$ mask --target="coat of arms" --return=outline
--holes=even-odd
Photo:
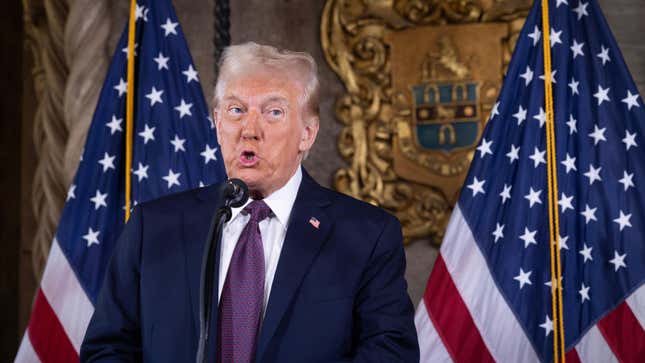
[[[372,1],[329,0],[324,9],[321,27],[321,41],[328,63],[342,79],[348,92],[337,101],[336,116],[345,126],[339,137],[339,150],[350,165],[335,174],[335,186],[338,190],[391,210],[402,221],[405,240],[428,238],[438,244],[441,240],[449,216],[469,167],[473,154],[502,83],[503,76],[516,39],[531,1],[479,1],[437,0],[415,1],[410,0]]]

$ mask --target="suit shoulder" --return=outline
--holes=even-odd
[[[140,209],[147,211],[156,211],[160,212],[169,211],[179,211],[189,209],[204,201],[215,201],[217,197],[218,184],[191,189],[163,196],[140,204]]]
[[[396,217],[382,208],[355,198],[346,194],[325,188],[330,198],[332,204],[331,208],[335,214],[339,213],[343,216],[352,219],[361,219],[367,221],[379,223],[400,223]]]

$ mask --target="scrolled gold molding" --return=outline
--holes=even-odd
[[[421,26],[434,26],[491,22],[504,22],[508,24],[510,35],[503,45],[503,65],[506,69],[517,37],[531,4],[530,0],[501,1],[497,0],[468,1],[464,0],[365,0],[361,1],[339,0],[328,0],[323,10],[321,22],[321,43],[327,62],[345,84],[346,92],[337,101],[335,110],[337,119],[344,126],[338,137],[338,151],[350,165],[337,171],[334,178],[334,186],[337,190],[390,210],[402,221],[405,242],[426,237],[439,245],[454,202],[454,196],[447,196],[432,185],[402,179],[393,168],[393,149],[401,150],[411,160],[439,174],[458,174],[467,171],[473,153],[460,153],[448,167],[437,162],[432,155],[421,153],[412,144],[412,132],[406,120],[410,118],[410,110],[400,106],[410,103],[406,95],[394,94],[391,65],[391,50],[385,39],[387,33],[401,31]],[[482,89],[487,100],[495,97],[498,89],[486,83]],[[465,77],[464,66],[451,63],[446,65]],[[490,112],[488,107],[481,112]]]

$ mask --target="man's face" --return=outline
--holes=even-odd
[[[232,77],[225,83],[222,97],[214,111],[214,119],[227,173],[230,178],[239,178],[246,182],[253,196],[257,198],[267,196],[283,186],[295,172],[305,152],[313,145],[318,129],[318,122],[303,122],[303,109],[300,103],[304,87],[297,79],[288,77],[285,71],[254,70],[252,72]]]

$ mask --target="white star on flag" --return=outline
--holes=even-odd
[[[530,208],[534,206],[534,204],[542,204],[542,202],[540,198],[540,195],[542,191],[540,190],[535,191],[531,186],[530,189],[529,194],[527,194],[524,198],[528,200],[530,204]]]
[[[588,224],[591,220],[596,221],[597,221],[596,216],[595,218],[595,213],[597,209],[598,208],[589,208],[591,207],[587,204],[585,204],[585,211],[579,213],[585,217],[585,223]]]
[[[539,113],[533,117],[535,119],[539,121],[540,123],[540,127],[543,127],[546,122],[546,114],[543,108],[541,107],[540,106]]]
[[[579,96],[579,89],[578,91],[579,82],[575,80],[576,79],[572,77],[571,81],[568,85],[569,88],[571,88],[572,95],[576,95],[577,93]]]
[[[511,192],[512,185],[509,185],[505,184],[503,188],[503,190],[500,194],[500,197],[502,197],[502,204],[506,202],[506,200],[511,198],[510,192]]]
[[[614,271],[618,271],[620,267],[628,268],[627,267],[625,262],[626,254],[624,254],[620,255],[616,249],[614,253],[614,258],[608,262],[614,265]]]
[[[553,84],[556,84],[557,82],[555,77],[557,73],[557,70],[552,70],[551,75],[551,80]],[[540,75],[539,78],[543,80],[545,80],[545,75]]]
[[[474,176],[474,181],[470,184],[467,187],[472,190],[473,196],[473,197],[477,195],[478,193],[485,194],[483,187],[485,180],[479,181],[476,176],[475,178]]]
[[[554,84],[558,83],[555,78],[556,73],[558,73],[558,72],[555,68],[552,72],[551,70],[551,81]],[[542,76],[541,74],[540,79],[544,81],[546,80],[543,74]]]
[[[110,131],[111,135],[118,131],[122,132],[121,124],[123,120],[121,119],[117,119],[115,115],[113,115],[111,120],[112,121],[108,123],[107,122],[106,127],[110,128]]]
[[[588,5],[588,3],[583,2],[585,1],[580,1],[577,7],[572,10],[577,13],[577,20],[580,20],[583,16],[587,16],[589,15],[586,9]]]
[[[611,60],[608,53],[609,51],[609,49],[604,47],[604,45],[601,45],[601,52],[597,55],[602,61],[602,63],[603,67],[606,63],[607,62],[611,61]]]
[[[209,164],[207,163],[211,160],[216,161],[217,159],[215,154],[218,149],[217,147],[212,148],[207,144],[205,147],[204,151],[203,151],[199,154],[204,157],[204,164]]]
[[[532,285],[530,278],[531,273],[532,275],[532,271],[525,272],[521,267],[518,275],[513,278],[518,281],[520,285],[519,288],[522,289],[524,285],[529,284],[527,285]]]
[[[122,48],[122,52],[126,54],[128,59],[129,57],[129,49],[127,45],[126,47]],[[135,58],[138,54],[137,50],[138,46],[138,43],[135,43],[134,46],[134,52]]]
[[[636,147],[638,146],[635,140],[636,134],[636,132],[632,133],[634,134],[631,133],[627,130],[625,130],[626,136],[625,134],[625,138],[622,139],[622,141],[626,146],[626,150],[629,150],[631,146]]]
[[[552,47],[557,44],[561,44],[562,42],[560,38],[562,31],[557,31],[553,28],[551,28],[549,38],[550,42],[550,46]]]
[[[94,197],[90,199],[94,204],[95,210],[97,210],[101,207],[107,207],[106,199],[108,195],[108,193],[101,193],[100,190],[97,190],[95,195]]]
[[[187,139],[182,139],[176,134],[174,139],[169,142],[174,146],[174,152],[184,151],[185,152],[184,144],[186,140]]]
[[[167,176],[162,177],[162,179],[166,181],[168,189],[169,189],[174,185],[180,186],[182,184],[179,182],[179,178],[181,175],[181,173],[174,173],[172,169],[169,169],[169,172]]]
[[[154,127],[150,128],[148,124],[144,124],[144,131],[138,133],[138,135],[142,137],[144,140],[144,145],[148,143],[148,141],[155,141],[154,132],[156,128],[157,127]]]
[[[534,244],[538,245],[537,244],[535,237],[537,230],[531,231],[526,227],[525,228],[524,233],[519,238],[524,241],[524,248],[528,248],[529,245]]]
[[[495,242],[496,244],[499,239],[504,237],[503,231],[504,227],[504,225],[500,225],[498,222],[496,225],[496,229],[492,234],[495,238],[494,242]]]
[[[577,120],[573,117],[572,113],[569,117],[569,119],[566,123],[569,129],[569,135],[572,135],[573,133],[577,133]]]
[[[536,168],[542,163],[546,164],[545,158],[546,150],[545,151],[541,151],[536,147],[535,146],[534,151],[534,152],[529,158],[533,160],[534,164],[534,168]]]
[[[566,174],[567,174],[572,170],[577,171],[576,164],[575,166],[576,159],[575,157],[571,157],[568,152],[566,155],[566,159],[560,163],[563,164],[565,166],[566,170]]]
[[[604,133],[606,130],[606,128],[599,129],[597,125],[594,125],[594,132],[587,135],[593,139],[594,139],[594,146],[598,144],[601,141],[607,141],[604,135]]]
[[[520,147],[516,147],[515,145],[511,145],[511,149],[506,155],[509,159],[509,163],[513,163],[513,161],[518,160],[519,160],[519,155]]]
[[[632,225],[630,221],[632,214],[625,214],[621,209],[619,212],[619,217],[613,220],[613,221],[619,225],[619,230],[621,231],[626,227],[632,227]]]
[[[119,84],[115,86],[114,85],[114,89],[118,91],[119,99],[123,94],[127,93],[127,82],[122,78],[120,78]]]
[[[602,168],[602,167],[595,168],[592,164],[590,164],[588,172],[584,173],[585,176],[589,178],[589,185],[592,185],[596,180],[601,181],[603,180],[600,176],[600,172]]]
[[[630,188],[628,187],[634,187],[633,178],[634,177],[634,173],[629,174],[625,169],[623,176],[623,178],[619,180],[619,183],[623,184],[624,188],[624,191],[626,191]]]
[[[489,121],[493,119],[496,115],[499,115],[499,109],[500,103],[499,101],[495,103],[492,109],[489,119]]]
[[[533,32],[527,35],[533,40],[533,46],[537,45],[538,42],[541,37],[541,32],[536,25]]]
[[[191,110],[192,104],[193,103],[186,103],[184,99],[182,98],[180,102],[180,105],[175,107],[174,109],[179,112],[179,118],[181,119],[185,116],[192,116]]]
[[[582,283],[581,289],[578,291],[581,296],[581,303],[584,303],[586,299],[587,300],[590,300],[589,293],[590,287],[584,285],[586,284]]]
[[[169,57],[164,57],[163,53],[161,52],[159,52],[158,56],[155,58],[152,59],[157,63],[158,69],[159,70],[164,69],[168,70],[169,69],[168,66]]]
[[[480,153],[480,158],[482,158],[487,154],[488,154],[492,155],[491,146],[493,142],[492,140],[487,140],[483,137],[481,143],[477,148],[477,149]]]
[[[194,81],[199,82],[198,77],[198,72],[194,69],[192,64],[190,65],[189,65],[188,69],[181,72],[187,77],[186,82],[189,83],[194,80]]]
[[[76,197],[75,193],[76,187],[76,185],[74,184],[72,184],[68,190],[67,194],[66,201],[77,198]]]
[[[561,208],[561,213],[563,213],[568,209],[574,210],[572,203],[573,199],[573,195],[568,197],[565,193],[561,193],[561,197],[558,202],[558,203]]]
[[[574,38],[573,43],[573,44],[570,48],[573,53],[573,59],[575,59],[578,55],[583,56],[584,56],[584,51],[583,53],[582,47],[584,46],[584,42],[580,43],[578,43]]]
[[[603,89],[599,84],[598,89],[598,91],[593,95],[598,101],[598,106],[600,106],[604,100],[610,102],[610,98],[608,97],[608,93],[610,89],[609,87],[605,89]]]
[[[166,23],[161,25],[161,27],[164,31],[164,36],[166,37],[171,34],[177,35],[176,27],[178,26],[178,22],[172,22],[170,18],[167,18]]]
[[[103,159],[102,159],[97,162],[103,166],[103,172],[105,172],[109,169],[115,169],[114,162],[115,156],[111,156],[106,152],[104,155]]]
[[[512,116],[517,119],[517,121],[518,127],[527,117],[527,110],[522,107],[522,105],[519,105],[519,107],[518,111],[514,114]]]
[[[545,319],[545,322],[540,325],[541,328],[545,329],[545,336],[548,336],[553,330],[553,323],[549,316],[547,315]]]
[[[558,236],[559,251],[560,250],[564,249],[565,250],[569,250],[569,248],[567,244],[567,242],[569,238],[568,236]]]
[[[528,86],[532,80],[534,75],[533,71],[531,70],[529,66],[527,66],[526,71],[522,74],[519,76],[525,80],[525,86]]]
[[[625,103],[630,111],[632,107],[641,107],[638,103],[638,99],[639,95],[638,93],[634,94],[632,94],[630,90],[627,90],[627,94],[626,98],[622,99],[621,102]]]
[[[157,103],[163,104],[163,100],[161,98],[162,93],[163,94],[164,90],[158,90],[153,86],[149,94],[147,94],[144,96],[150,100],[150,106],[152,107]]]
[[[138,180],[138,182],[141,182],[143,179],[148,178],[148,174],[147,173],[149,166],[145,165],[143,165],[140,161],[138,164],[138,169],[132,172],[137,176]]]
[[[593,248],[586,245],[586,244],[587,243],[583,244],[583,249],[579,251],[579,255],[580,253],[583,257],[584,258],[583,263],[586,263],[589,259],[589,261],[593,261],[593,259],[591,255],[591,252]]]
[[[83,237],[87,242],[87,247],[89,247],[93,244],[99,244],[98,236],[100,232],[101,231],[95,231],[90,227],[87,234],[86,233]]]

